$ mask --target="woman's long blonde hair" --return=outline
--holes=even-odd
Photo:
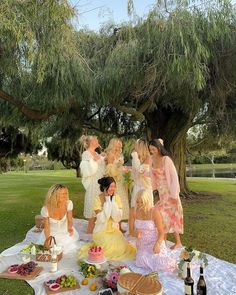
[[[135,149],[138,154],[139,159],[141,163],[144,163],[149,156],[150,158],[150,154],[147,142],[145,141],[147,140],[139,139],[138,139],[135,144]]]
[[[83,145],[84,149],[88,150],[87,149],[90,147],[91,142],[94,137],[95,137],[97,136],[89,135],[82,135],[79,140],[80,140],[80,141]]]
[[[61,184],[56,184],[52,186],[51,186],[48,191],[46,197],[45,201],[45,205],[47,208],[47,209],[51,211],[59,208],[60,191],[63,189],[66,189],[68,191],[67,187]],[[69,195],[67,194],[68,199],[66,200],[69,200]]]
[[[145,213],[148,213],[152,207],[152,205],[150,201],[150,197],[149,194],[151,193],[144,189],[139,191],[138,191],[136,195],[136,199],[135,210],[137,210],[137,200],[140,199],[142,200],[143,204],[143,208]]]
[[[118,138],[112,138],[109,142],[109,143],[105,151],[107,155],[108,154],[111,152],[115,153],[114,154],[115,159],[118,159],[120,156],[122,152],[122,148],[120,148],[115,151],[114,151],[116,146],[120,143],[122,144],[122,140]]]

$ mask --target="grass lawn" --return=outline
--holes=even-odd
[[[34,216],[40,212],[47,190],[52,184],[59,183],[65,184],[69,189],[70,197],[74,204],[74,217],[82,217],[83,207],[83,189],[80,180],[76,178],[73,170],[62,170],[60,171],[44,171],[30,172],[26,174],[19,172],[9,173],[0,175],[0,200],[1,204],[0,211],[0,252],[9,247],[23,240],[27,231],[34,225]],[[191,201],[183,201],[185,224],[185,233],[182,239],[184,245],[191,245],[199,250],[236,264],[236,241],[235,237],[236,229],[236,181],[228,180],[220,180],[190,179],[189,184],[192,190],[197,191],[203,191],[220,194],[220,197],[205,200]],[[25,282],[0,279],[0,295],[17,295],[20,293],[24,295],[30,295],[35,293]]]
[[[236,163],[218,163],[213,165],[211,164],[192,164],[192,166],[191,166],[193,170],[203,170],[214,169],[212,168],[217,169],[236,169]]]

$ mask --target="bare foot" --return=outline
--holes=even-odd
[[[172,250],[175,250],[182,247],[182,244],[175,244],[169,248]]]

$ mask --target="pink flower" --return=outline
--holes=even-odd
[[[111,281],[107,281],[108,288],[109,287],[113,289],[116,287],[114,283]]]
[[[117,283],[119,275],[117,272],[112,272],[109,277],[109,280],[115,283]]]
[[[130,171],[130,167],[126,166],[125,165],[123,169],[125,173],[128,173]]]

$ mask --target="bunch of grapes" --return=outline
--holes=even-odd
[[[74,287],[77,283],[76,278],[73,276],[71,275],[67,276],[65,275],[61,277],[60,280],[60,285],[62,288],[66,288],[70,287],[68,288]]]
[[[34,271],[34,270],[37,265],[35,262],[31,261],[25,264],[22,264],[18,266],[17,274],[19,274],[25,276],[29,275],[30,273]]]

